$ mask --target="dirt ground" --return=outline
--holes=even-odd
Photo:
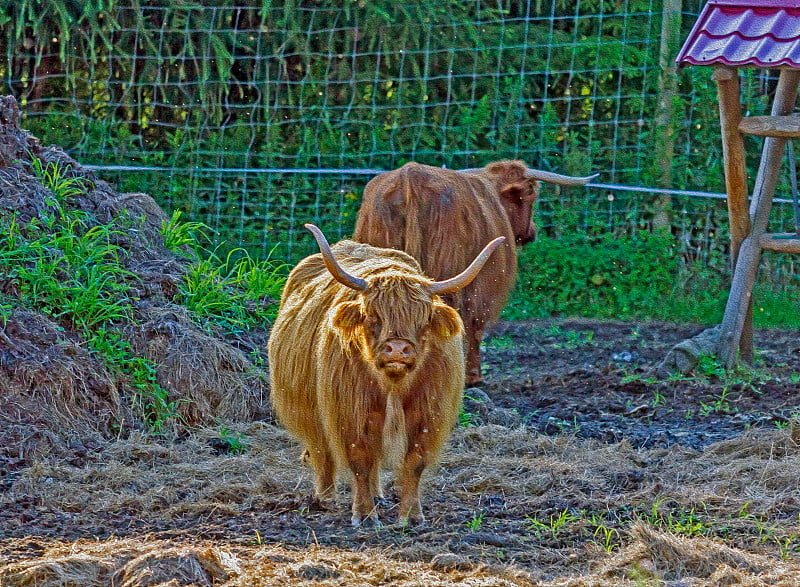
[[[438,468],[428,475],[423,503],[428,525],[407,528],[392,522],[396,497],[387,476],[382,528],[351,528],[349,521],[349,490],[343,482],[336,502],[319,505],[309,499],[313,478],[299,461],[299,446],[269,419],[196,430],[172,439],[144,435],[118,440],[76,439],[66,453],[30,462],[11,445],[0,448],[0,583],[4,585],[606,585],[621,584],[718,585],[793,585],[800,579],[800,490],[797,483],[800,431],[793,423],[800,370],[800,342],[795,331],[758,331],[756,370],[721,377],[707,366],[687,376],[657,378],[652,372],[672,345],[701,331],[701,327],[569,320],[501,323],[486,344],[486,379],[482,389],[467,390],[466,412]]]

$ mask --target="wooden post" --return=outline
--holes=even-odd
[[[746,159],[743,138],[738,129],[742,117],[741,112],[740,85],[738,71],[728,66],[716,66],[712,77],[717,83],[724,165],[730,232],[730,269],[732,273],[736,265],[742,242],[750,230],[750,222],[748,210],[748,197]],[[752,308],[749,304],[745,313],[739,344],[744,356],[752,356]]]
[[[738,128],[741,118],[740,86],[738,72],[733,68],[726,66],[717,66],[712,76],[717,85],[720,116],[725,178],[731,238],[731,269],[735,267],[739,249],[750,228],[748,205],[747,175],[743,137]]]
[[[763,147],[761,160],[753,192],[753,199],[750,205],[750,215],[752,226],[751,233],[759,232],[760,235],[766,231],[777,179],[777,172],[780,170],[786,148],[786,137],[781,137],[770,136],[765,138]],[[772,110],[772,116],[778,116],[787,115],[792,112],[795,106],[800,78],[800,70],[786,68],[781,70],[779,81],[775,93]]]
[[[661,40],[659,58],[661,73],[659,80],[659,96],[655,116],[655,152],[654,161],[657,186],[668,189],[672,187],[672,171],[675,137],[675,132],[673,120],[674,100],[677,93],[677,69],[674,58],[680,47],[681,14],[682,0],[664,0],[662,10]],[[665,194],[658,197],[653,222],[654,229],[665,229],[671,227],[671,195]]]
[[[767,137],[764,142],[761,159],[750,208],[750,231],[742,243],[734,270],[733,280],[722,324],[718,349],[718,359],[727,368],[732,368],[736,361],[746,324],[751,321],[751,298],[761,250],[760,241],[767,228],[776,184],[784,153],[787,138],[781,137]],[[784,68],[781,72],[773,103],[772,112],[773,116],[786,115],[794,109],[800,78],[800,70]],[[742,353],[742,360],[752,361],[752,356]]]

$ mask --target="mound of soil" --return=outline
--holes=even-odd
[[[89,228],[114,225],[110,234],[120,253],[120,272],[112,277],[127,281],[134,309],[129,320],[119,320],[106,326],[110,339],[117,336],[130,347],[130,356],[141,357],[155,367],[155,380],[166,393],[163,403],[173,406],[177,415],[166,432],[179,433],[187,427],[212,424],[220,419],[246,421],[269,416],[265,371],[253,363],[250,352],[266,339],[266,332],[250,333],[252,347],[223,333],[200,327],[182,306],[173,303],[180,282],[193,259],[191,250],[174,252],[166,247],[161,227],[170,220],[149,195],[141,193],[119,193],[57,147],[46,146],[19,126],[20,114],[15,99],[3,96],[0,100],[0,217],[5,232],[12,221],[23,233],[36,223],[38,230],[55,230],[52,220],[77,210]],[[73,444],[86,450],[106,440],[144,429],[142,391],[127,372],[107,365],[98,353],[88,350],[86,331],[69,320],[62,308],[25,307],[16,268],[6,264],[0,278],[4,316],[0,338],[0,483],[9,483],[3,476],[48,455],[70,458]],[[56,198],[36,173],[36,169],[56,169],[68,180],[77,180],[85,189],[75,190],[62,207],[55,204]]]

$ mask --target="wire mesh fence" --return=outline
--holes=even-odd
[[[455,168],[476,167],[503,158],[522,159],[532,167],[574,175],[602,173],[594,187],[567,190],[544,186],[536,220],[548,235],[568,230],[630,234],[651,228],[658,214],[666,214],[688,260],[706,262],[723,257],[727,247],[726,207],[720,198],[658,192],[656,188],[719,194],[724,188],[715,85],[707,68],[669,69],[678,47],[664,47],[665,26],[677,26],[684,40],[703,2],[685,0],[676,20],[658,0],[422,0],[416,3],[308,1],[208,2],[204,5],[132,0],[102,0],[78,5],[57,0],[1,1],[0,89],[21,101],[26,127],[47,142],[56,143],[123,190],[149,192],[168,211],[177,209],[217,230],[219,239],[242,246],[260,258],[270,254],[292,262],[313,249],[301,224],[313,220],[335,239],[351,233],[364,185],[375,173],[412,161]],[[751,114],[765,113],[775,77],[770,71],[746,70],[742,74],[743,100]],[[787,227],[791,222],[791,205],[778,203],[773,220]],[[760,148],[756,138],[748,138],[749,165],[755,171]],[[665,79],[677,89],[665,106]],[[668,157],[658,150],[665,137],[671,142]],[[779,193],[788,198],[787,181]]]

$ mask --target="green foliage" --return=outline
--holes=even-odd
[[[504,315],[509,319],[534,318],[556,315],[574,315],[582,312],[601,317],[623,318],[646,315],[672,292],[678,263],[672,236],[641,231],[636,239],[608,234],[592,237],[579,234],[563,235],[559,239],[544,237],[522,248],[519,261],[520,272],[515,290]]]
[[[188,269],[185,280],[179,284],[179,293],[176,300],[186,306],[198,320],[209,327],[218,326],[229,332],[241,331],[256,326],[262,326],[271,322],[276,316],[281,291],[287,275],[287,266],[283,263],[270,260],[256,261],[242,249],[235,249],[222,259],[212,250],[207,257],[196,262]]]
[[[475,415],[466,410],[463,404],[460,407],[458,418],[458,425],[462,427],[469,427],[476,426],[476,419]],[[479,402],[483,401],[479,398],[474,397],[465,392],[463,397],[473,402]]]
[[[724,265],[723,258],[713,260],[711,267],[702,259],[692,259],[688,265],[686,255],[680,255],[672,236],[664,233],[641,231],[635,236],[608,233],[592,237],[582,232],[562,233],[557,238],[545,236],[519,250],[519,279],[502,316],[507,319],[539,318],[553,316],[581,316],[601,318],[662,320],[708,324],[719,323],[723,316],[729,288],[726,273],[715,266]],[[792,283],[768,283],[762,278],[753,289],[755,327],[800,327],[800,316],[797,312],[798,294]],[[591,342],[591,338],[577,340],[578,332],[564,343],[570,345]],[[565,213],[561,226],[574,226],[575,220]]]
[[[34,157],[33,170],[49,193],[45,201],[48,207],[43,220],[34,219],[25,227],[20,226],[13,215],[7,221],[7,230],[0,238],[0,265],[4,266],[27,303],[57,318],[65,318],[77,327],[88,330],[111,322],[130,318],[132,309],[128,283],[133,276],[122,268],[119,261],[121,250],[115,237],[123,231],[122,227],[114,223],[106,225],[97,224],[85,213],[69,209],[69,200],[89,187],[82,178],[68,176],[69,169],[61,169],[51,162],[45,166]]]

